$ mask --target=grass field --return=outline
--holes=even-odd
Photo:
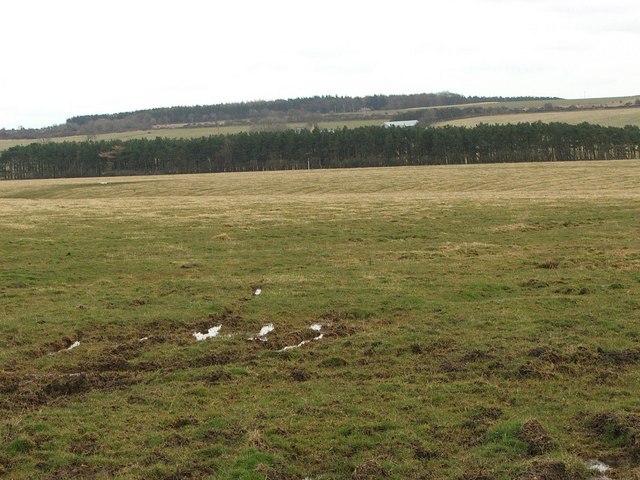
[[[256,125],[237,125],[170,128],[159,128],[148,130],[101,134],[91,138],[95,140],[125,140],[145,138],[153,140],[157,137],[174,138],[192,138],[207,137],[213,135],[227,135],[256,130],[263,128],[309,128],[309,125],[303,122],[290,122],[292,123]],[[313,122],[323,129],[354,128],[363,126],[380,125],[384,120],[365,118],[354,118],[340,121],[327,121]],[[46,141],[61,142],[80,142],[89,140],[86,135],[60,137],[44,140],[0,140],[0,152],[15,146]]]
[[[434,126],[442,126],[447,125],[473,127],[481,123],[494,124],[515,124],[521,122],[535,122],[540,121],[544,123],[559,122],[573,124],[577,124],[585,122],[607,126],[620,127],[631,125],[640,126],[640,108],[621,108],[619,109],[574,111],[558,112],[540,112],[505,114],[474,117],[453,120],[446,122],[439,122]]]
[[[640,465],[640,163],[633,161],[430,167],[0,182],[0,476],[16,478],[427,479],[597,479],[587,462],[599,459],[610,466],[609,478],[635,479]],[[219,326],[219,336],[198,342],[192,334]],[[257,341],[258,331],[271,323],[275,329]]]
[[[575,106],[579,108],[621,107],[630,104],[632,105],[640,95],[632,95],[634,96],[612,97],[582,98],[574,99],[531,100],[500,102],[495,105],[503,105],[510,106],[514,108],[539,108],[549,104],[560,107],[566,107]]]
[[[547,122],[563,122],[575,124],[585,122],[610,126],[640,125],[640,108],[627,109],[616,110],[594,110],[567,112],[549,112],[514,114],[476,117],[439,123],[434,126],[451,125],[474,126],[480,123],[510,123],[542,121]],[[213,135],[224,135],[256,130],[263,128],[308,128],[310,124],[301,122],[213,126],[168,126],[162,128],[95,135],[94,140],[124,140],[144,138],[153,139],[157,137],[176,138],[195,138]],[[616,107],[634,103],[638,96],[624,97],[554,100],[538,100],[503,102],[490,102],[434,107],[439,109],[460,108],[479,105],[498,108],[505,106],[509,108],[539,108],[549,103],[562,107],[575,106],[584,108],[601,107]],[[332,120],[313,122],[323,129],[355,128],[363,126],[379,125],[398,114],[414,110],[423,111],[424,107],[410,109],[393,109],[358,113],[345,113],[342,120]],[[0,140],[0,152],[12,147],[34,143],[34,140],[27,139],[19,140]],[[35,142],[51,141],[56,142],[82,142],[89,138],[85,135],[52,138],[45,140],[35,140]]]

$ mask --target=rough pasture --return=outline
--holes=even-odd
[[[638,328],[640,281],[640,163],[632,161],[374,169],[0,182],[0,474],[9,478],[277,478],[281,479],[396,478],[591,478],[602,461],[610,478],[631,479],[638,474],[640,426],[640,334]],[[221,325],[214,336],[198,341],[193,333],[205,334]]]

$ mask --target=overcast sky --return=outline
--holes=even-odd
[[[197,1],[131,0],[124,1],[22,0],[3,3],[0,27],[2,70],[0,74],[0,128],[37,127],[63,123],[68,117],[81,114],[108,113],[163,106],[207,104],[320,95],[345,95],[400,94],[447,91],[468,95],[590,97],[640,95],[640,0],[504,0],[378,1],[320,0],[316,1],[256,0]]]

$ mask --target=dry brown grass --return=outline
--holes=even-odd
[[[442,126],[447,125],[473,127],[481,123],[494,124],[500,124],[532,122],[536,122],[540,121],[544,123],[557,122],[573,124],[577,124],[585,122],[607,126],[619,127],[623,127],[627,125],[640,125],[640,108],[620,108],[612,110],[593,110],[554,112],[536,112],[526,113],[504,114],[466,118],[436,123],[435,126]]]
[[[304,198],[310,202],[335,197],[337,203],[354,195],[369,195],[383,199],[390,196],[401,199],[421,197],[446,200],[484,198],[510,199],[515,198],[582,198],[596,196],[635,198],[640,194],[640,161],[625,161],[564,162],[548,163],[490,164],[483,165],[348,169],[180,175],[4,181],[0,183],[0,198],[23,198],[55,200],[92,199],[97,201],[109,199],[114,208],[122,201],[127,203],[136,198],[148,201],[169,197],[184,199],[188,202],[200,202],[202,197],[209,198],[233,197],[233,202],[241,199],[261,202],[282,201],[288,198]]]
[[[5,181],[0,183],[0,221],[6,228],[25,229],[63,219],[80,222],[95,218],[150,219],[160,223],[175,224],[212,221],[229,222],[254,230],[262,222],[275,222],[283,224],[301,224],[325,218],[368,218],[374,210],[378,218],[395,218],[399,212],[419,211],[425,219],[448,206],[464,203],[479,203],[508,206],[516,202],[530,202],[555,204],[572,200],[594,200],[617,203],[640,200],[640,161],[610,161],[606,162],[576,162],[354,169],[128,177]],[[495,228],[522,229],[524,223]]]

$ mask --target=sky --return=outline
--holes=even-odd
[[[1,65],[0,78],[0,128],[35,128],[59,124],[76,115],[131,111],[148,108],[327,95],[356,96],[450,91],[465,95],[496,96],[549,96],[570,98],[626,96],[640,94],[640,63],[637,56],[640,45],[640,2],[636,0],[536,0],[348,1],[231,0],[222,2],[190,0],[109,0],[24,0],[3,3],[0,24]]]

